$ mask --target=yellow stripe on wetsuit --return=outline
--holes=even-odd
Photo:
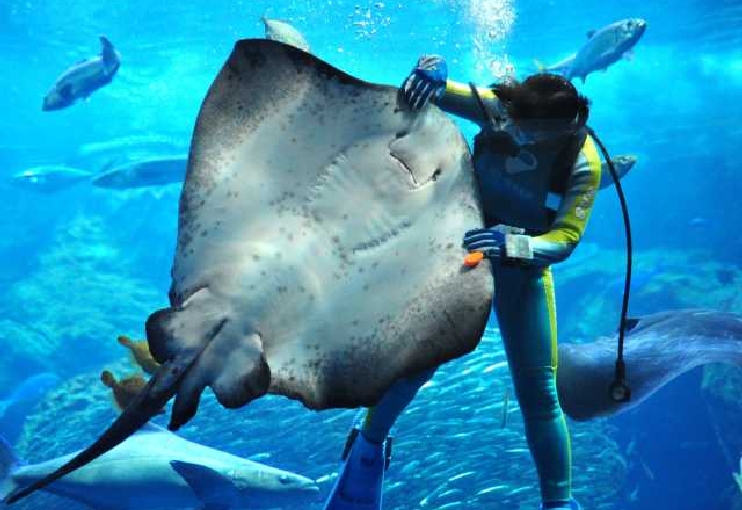
[[[483,114],[477,102],[473,96],[469,85],[449,80],[446,83],[445,93],[435,101],[436,105],[447,112],[466,119],[480,124],[484,123],[484,119]],[[489,88],[483,88],[477,87],[477,90],[484,103],[491,109],[495,109],[497,105],[498,101],[493,91]]]
[[[548,265],[565,260],[572,252],[579,242],[583,234],[592,211],[596,194],[599,187],[601,172],[601,164],[597,149],[593,140],[588,136],[584,143],[577,161],[568,180],[566,190],[550,230],[546,233],[532,238],[532,245],[534,253],[534,262],[538,265]]]

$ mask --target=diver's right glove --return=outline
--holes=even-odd
[[[418,110],[422,108],[433,98],[437,98],[441,96],[445,90],[448,75],[446,62],[444,58],[438,55],[422,55],[418,61],[416,66],[402,84],[402,95],[407,104],[414,110]]]

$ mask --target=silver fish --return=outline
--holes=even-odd
[[[68,107],[80,99],[87,98],[94,92],[112,81],[120,66],[120,55],[114,48],[111,42],[105,36],[100,36],[101,51],[99,55],[86,60],[81,61],[64,71],[44,98],[42,106],[43,111],[59,110]]]

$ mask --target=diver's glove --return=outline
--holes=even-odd
[[[523,262],[534,259],[530,236],[525,234],[526,229],[504,225],[497,225],[490,228],[481,228],[470,230],[465,233],[462,246],[470,252],[479,251],[486,257],[493,259],[517,260]]]
[[[505,233],[495,227],[491,228],[480,228],[467,231],[464,236],[462,247],[469,251],[481,251],[485,257],[492,258],[498,258],[502,255],[503,247],[505,243]]]
[[[414,110],[418,110],[424,107],[431,99],[440,97],[445,91],[448,73],[445,59],[438,55],[422,55],[416,65],[402,84],[402,95],[407,104]]]

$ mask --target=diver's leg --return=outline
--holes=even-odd
[[[495,308],[512,376],[516,394],[523,414],[527,441],[538,473],[544,508],[570,508],[571,494],[571,445],[566,421],[558,400],[556,385],[557,353],[557,338],[556,315],[553,282],[550,270],[501,266],[496,269],[496,291]]]
[[[382,443],[386,439],[396,419],[413,399],[421,387],[434,376],[435,368],[397,381],[385,394],[376,406],[368,409],[361,432],[370,442]]]
[[[391,444],[387,439],[390,430],[397,418],[414,397],[421,386],[433,376],[435,368],[398,381],[388,390],[376,406],[368,410],[365,419],[360,427],[354,426],[348,439],[343,457],[343,462],[336,482],[325,505],[325,510],[381,510],[381,502],[383,479]]]

